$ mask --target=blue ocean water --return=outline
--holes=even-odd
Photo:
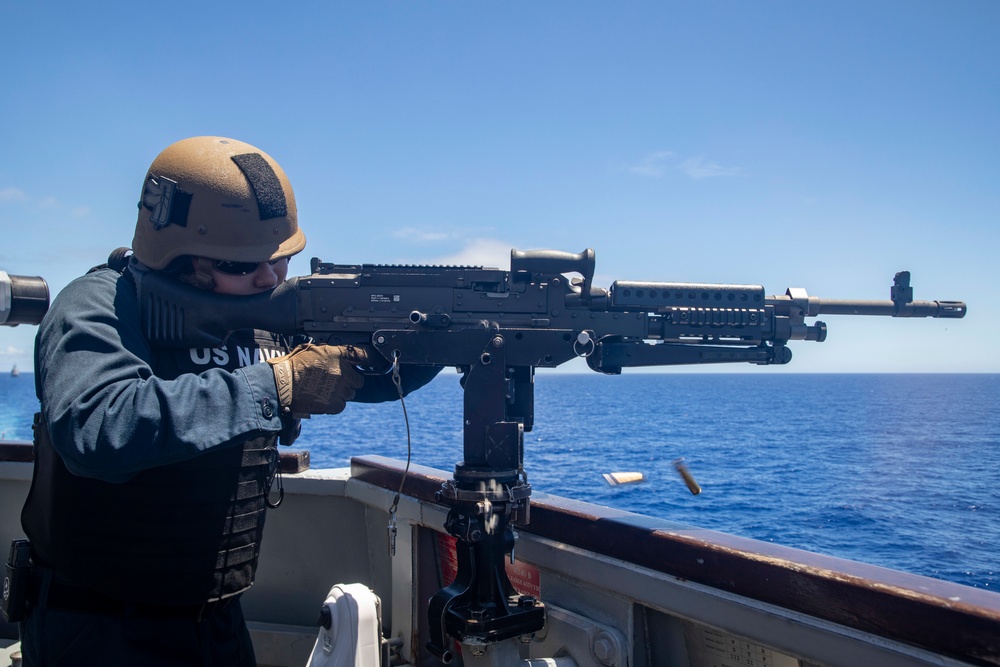
[[[1000,589],[1000,415],[1000,375],[654,374],[611,376],[540,373],[535,380],[535,429],[525,435],[525,467],[536,490],[790,546],[907,571],[987,589]],[[308,419],[296,448],[309,448],[313,467],[341,467],[355,454],[377,454],[405,460],[407,439],[399,403],[379,405],[350,404],[345,414]],[[413,461],[450,472],[462,455],[462,395],[456,374],[449,371],[406,400],[413,439]],[[31,374],[18,378],[0,377],[0,437],[29,439],[31,413],[36,409]],[[601,473],[636,470],[648,476],[645,483],[610,487]],[[704,491],[693,497],[677,474],[672,461],[682,457]]]

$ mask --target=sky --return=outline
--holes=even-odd
[[[307,273],[309,256],[342,263],[478,264],[508,268],[510,249],[596,250],[598,286],[617,279],[762,284],[770,295],[795,286],[823,298],[886,299],[895,272],[910,270],[916,299],[966,300],[970,312],[964,320],[915,320],[829,316],[826,343],[793,342],[794,360],[786,367],[726,366],[728,372],[1000,372],[994,259],[1000,243],[1000,4],[990,1],[941,3],[918,0],[861,2],[298,2],[177,2],[145,6],[128,3],[35,3],[0,1],[0,271],[45,277],[53,294],[131,239],[143,177],[156,154],[175,140],[198,135],[226,135],[256,145],[279,161],[292,181],[308,247],[291,265],[292,275]],[[30,369],[34,326],[0,327],[0,368]]]

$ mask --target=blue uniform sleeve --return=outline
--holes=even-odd
[[[272,369],[265,362],[232,371],[214,368],[169,379],[158,378],[151,367],[153,354],[141,332],[138,303],[132,281],[114,272],[103,269],[72,281],[57,297],[39,328],[36,343],[36,378],[42,410],[55,447],[71,473],[112,482],[124,482],[142,470],[192,458],[213,447],[224,446],[244,436],[280,431],[283,427]]]

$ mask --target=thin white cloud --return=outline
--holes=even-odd
[[[669,166],[668,161],[675,156],[675,153],[668,151],[658,151],[649,154],[642,159],[638,164],[632,165],[627,167],[627,171],[643,176],[657,178],[664,176]]]
[[[689,176],[695,179],[722,177],[742,176],[744,172],[740,167],[726,167],[710,161],[702,156],[686,159],[679,165],[680,169]]]
[[[624,171],[649,178],[662,178],[672,171],[678,170],[693,179],[744,176],[744,170],[739,167],[728,167],[709,160],[703,156],[699,156],[682,159],[673,151],[656,151],[646,155],[637,163],[625,166]]]
[[[495,267],[503,269],[509,268],[511,250],[514,246],[510,243],[494,239],[483,238],[468,241],[463,249],[456,253],[435,259],[432,263],[437,265],[458,266],[478,266]]]
[[[446,232],[424,230],[411,227],[405,227],[393,231],[392,236],[400,239],[418,242],[436,242],[451,239],[453,235]]]
[[[11,346],[7,346],[7,348],[0,353],[0,355],[7,356],[18,356],[26,354],[25,350]]]
[[[17,188],[11,187],[6,187],[4,188],[0,188],[0,201],[8,202],[25,200],[27,197],[26,193]]]
[[[67,207],[57,198],[53,196],[47,196],[40,198],[30,196],[23,190],[13,187],[0,188],[0,203],[8,202],[10,203],[17,202],[25,204],[32,208],[47,211],[67,210]],[[92,209],[86,205],[80,205],[68,209],[68,213],[74,217],[84,217],[90,215]]]

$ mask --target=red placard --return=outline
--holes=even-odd
[[[505,565],[506,572],[511,583],[519,593],[540,599],[540,573],[537,567],[523,561],[516,561],[512,564],[508,561]],[[438,532],[440,560],[443,581],[445,586],[450,585],[454,580],[457,573],[456,537]]]

